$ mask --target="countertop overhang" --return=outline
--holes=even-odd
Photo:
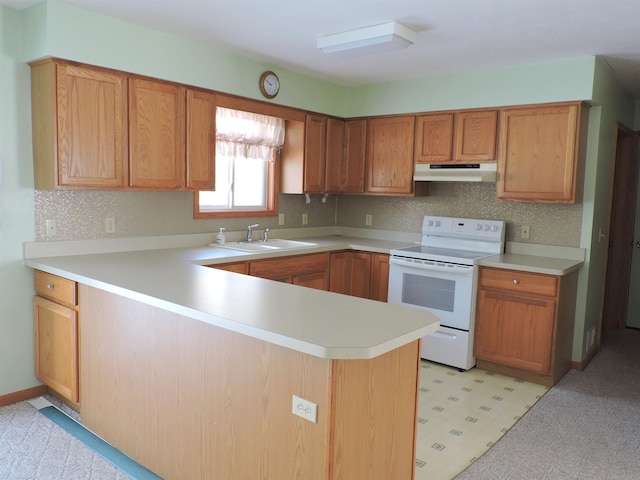
[[[29,258],[25,258],[25,265],[201,321],[308,354],[327,359],[367,359],[374,358],[437,330],[439,325],[438,318],[430,312],[242,275],[204,266],[216,263],[348,249],[387,252],[391,249],[409,245],[402,242],[332,236],[313,239],[314,247],[268,253],[246,253],[219,247],[189,247]]]

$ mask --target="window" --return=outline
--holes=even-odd
[[[216,112],[216,152],[215,191],[203,191],[196,193],[196,218],[202,218],[228,216],[260,216],[275,215],[277,210],[276,200],[277,196],[275,184],[275,160],[284,141],[285,123],[283,119],[254,113],[217,107]]]

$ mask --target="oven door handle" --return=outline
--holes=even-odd
[[[464,265],[438,265],[437,263],[433,262],[418,260],[406,259],[399,257],[391,257],[389,261],[390,265],[396,265],[408,268],[411,268],[428,271],[443,272],[453,274],[473,276],[473,267]]]

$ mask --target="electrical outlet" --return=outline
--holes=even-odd
[[[308,215],[307,213],[303,213],[302,216],[302,225],[307,225],[308,223]]]
[[[115,222],[115,217],[107,217],[105,220],[105,233],[115,233],[116,229]]]
[[[367,214],[365,218],[365,223],[367,226],[371,226],[372,224],[372,216],[371,214]]]
[[[52,237],[57,235],[57,225],[56,220],[46,220],[46,234],[45,232],[46,237]]]
[[[280,213],[278,217],[278,225],[284,225],[285,223],[285,215],[284,213]]]
[[[528,225],[523,225],[521,228],[521,238],[524,239],[529,239],[530,237],[530,226]]]
[[[297,396],[293,395],[292,409],[292,413],[314,423],[317,423],[317,404],[304,399]]]

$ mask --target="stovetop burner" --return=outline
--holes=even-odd
[[[421,245],[397,249],[391,251],[392,256],[440,262],[456,263],[466,265],[474,265],[478,259],[500,253],[504,250],[504,222],[496,220],[471,219],[448,217],[425,216],[423,220]]]

